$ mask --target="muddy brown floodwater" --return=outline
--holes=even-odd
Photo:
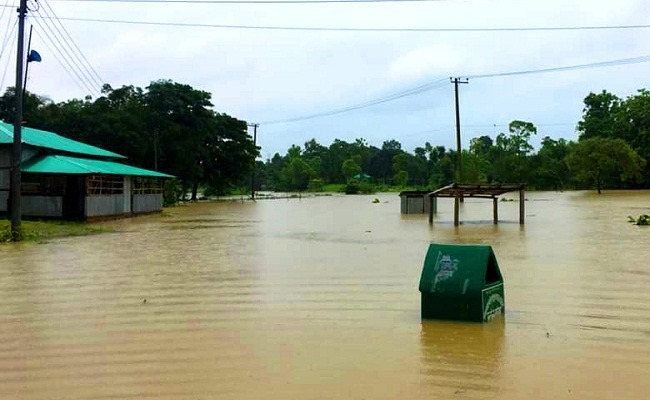
[[[627,216],[650,212],[650,192],[574,193],[527,193],[526,226],[519,228],[517,202],[500,202],[501,225],[491,225],[492,202],[467,199],[462,211],[463,226],[452,227],[453,203],[441,200],[435,224],[430,227],[426,216],[400,216],[398,195],[341,196],[250,202],[222,202],[173,208],[164,215],[111,222],[119,233],[53,240],[44,244],[2,245],[0,251],[0,399],[551,399],[650,399],[650,229],[626,223]],[[505,279],[506,316],[486,324],[420,321],[418,281],[429,241],[448,243],[485,243],[493,246]]]

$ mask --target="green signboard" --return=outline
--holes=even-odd
[[[499,283],[482,289],[482,298],[483,320],[485,323],[498,315],[503,313],[505,308],[503,283]]]

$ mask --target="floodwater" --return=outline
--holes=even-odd
[[[198,204],[170,209],[165,215],[110,222],[119,232],[39,243],[0,246],[0,399],[598,399],[650,399],[650,228],[627,224],[627,216],[650,212],[650,192],[603,193],[527,193],[525,227],[518,226],[518,202],[500,202],[500,225],[491,225],[492,201],[468,199],[460,216],[466,223],[455,229],[451,201],[441,199],[435,223],[430,227],[426,216],[401,216],[397,194]],[[506,315],[487,324],[421,321],[418,284],[428,242],[491,244],[505,277]]]

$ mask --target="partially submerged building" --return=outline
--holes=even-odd
[[[124,216],[162,211],[163,202],[163,181],[174,176],[123,164],[125,157],[119,154],[66,138],[51,132],[22,127],[22,157],[21,166],[22,176],[21,199],[22,212],[23,216],[70,219],[87,219]],[[9,211],[10,207],[9,201],[11,161],[13,138],[13,126],[0,121],[0,213]]]

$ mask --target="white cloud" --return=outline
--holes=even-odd
[[[435,46],[423,47],[412,50],[402,55],[390,64],[390,74],[398,80],[414,80],[429,76],[434,76],[459,70],[462,65],[463,57],[458,50],[446,45],[437,45]]]

